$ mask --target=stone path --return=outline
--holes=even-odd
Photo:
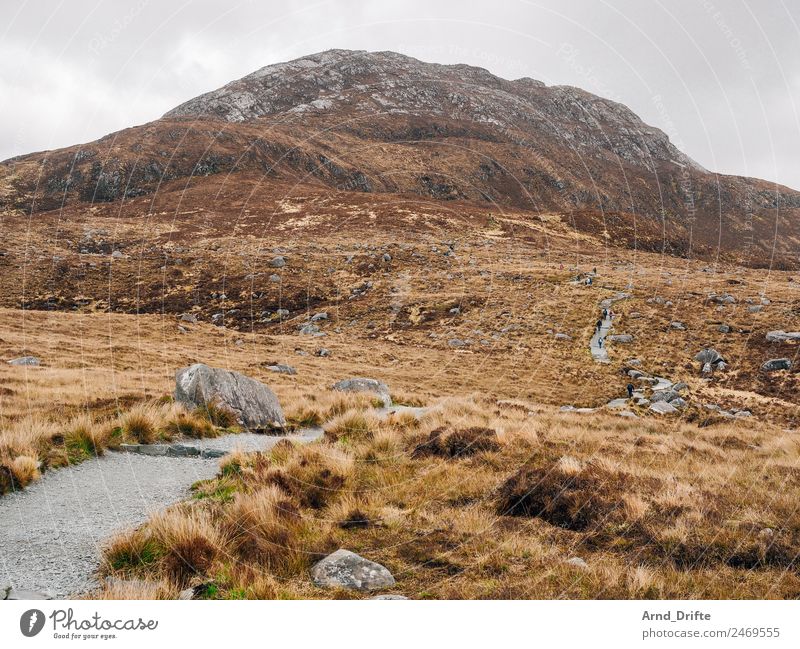
[[[601,363],[610,363],[608,356],[605,339],[613,326],[613,322],[610,315],[600,319],[602,322],[599,332],[595,326],[593,335],[590,341],[590,351],[594,360]],[[630,294],[620,292],[615,296],[601,301],[599,307],[601,312],[605,309],[610,309],[614,302],[629,298]],[[604,342],[601,348],[600,344],[601,338]]]
[[[185,498],[191,485],[196,481],[214,477],[218,470],[218,460],[195,457],[171,457],[109,452],[104,457],[87,461],[69,468],[50,472],[24,490],[0,497],[0,586],[11,586],[16,590],[40,591],[61,598],[82,593],[97,585],[95,574],[103,541],[118,531],[141,523],[151,514]],[[306,443],[322,435],[321,429],[309,429],[295,435],[269,436],[246,433],[190,442],[202,448],[231,451],[235,447],[250,451],[268,449],[283,438]]]

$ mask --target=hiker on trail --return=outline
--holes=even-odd
[[[602,320],[598,320],[596,324],[596,329],[598,333],[600,332],[602,325]]]
[[[591,286],[592,284],[592,279],[591,277],[587,277],[585,282],[587,286]]]
[[[604,338],[599,338],[598,341],[598,346],[601,350],[603,346],[603,344]]]
[[[602,314],[603,314],[603,318],[606,319],[608,316],[608,309],[605,309],[604,307]]]
[[[634,387],[632,383],[628,383],[626,387],[628,394],[628,398],[632,400],[633,396]]]

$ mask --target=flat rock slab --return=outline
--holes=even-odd
[[[365,591],[375,590],[395,586],[395,580],[389,570],[380,564],[373,562],[345,549],[340,549],[320,561],[312,567],[311,575],[315,585],[322,587],[337,587]]]
[[[668,402],[664,401],[658,401],[660,402],[652,403],[648,409],[659,414],[671,414],[679,412],[675,407]]]
[[[16,358],[8,361],[8,364],[16,366],[40,366],[40,361],[37,357],[31,356],[26,356],[24,357]]]

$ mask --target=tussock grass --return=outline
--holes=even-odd
[[[650,420],[627,421],[604,412],[582,416],[545,408],[502,406],[488,399],[444,399],[419,420],[375,420],[366,434],[326,438],[309,446],[282,441],[269,453],[237,453],[221,462],[220,476],[199,487],[208,496],[129,533],[131,546],[122,555],[148,558],[135,564],[135,575],[178,587],[189,580],[212,584],[207,597],[329,597],[343,594],[314,589],[307,573],[314,561],[341,546],[365,554],[389,567],[398,579],[398,590],[413,597],[434,598],[616,598],[791,597],[800,587],[795,568],[800,519],[795,507],[797,486],[786,478],[798,456],[798,446],[775,438],[785,433],[767,426],[727,422],[724,430]],[[168,558],[166,537],[193,538],[199,535],[165,531],[198,516],[213,548],[188,561],[191,570],[176,570],[175,558]],[[747,448],[720,455],[714,441],[731,435],[749,442]],[[773,455],[748,446],[756,436],[782,452]],[[130,574],[126,562],[108,560],[109,575]],[[369,413],[344,411],[332,429],[345,431],[344,422]],[[574,566],[566,560],[578,556],[589,566]],[[120,557],[120,541],[105,556]],[[436,449],[414,452],[429,443]]]

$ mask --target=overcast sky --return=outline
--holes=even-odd
[[[710,170],[760,177],[800,189],[800,3],[796,0],[433,0],[233,1],[205,0],[1,0],[0,11],[0,158],[88,141],[122,128],[152,120],[181,102],[269,64],[332,48],[398,51],[430,62],[475,64],[505,78],[532,77],[550,84],[572,84],[628,105],[647,122],[663,129],[677,146]]]

